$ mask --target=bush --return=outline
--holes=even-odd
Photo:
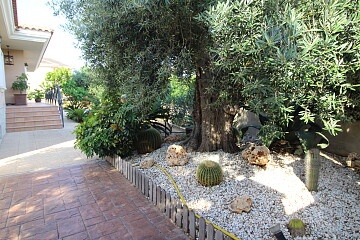
[[[34,89],[34,90],[28,93],[27,96],[27,97],[29,100],[34,99],[43,99],[45,96],[45,92],[42,90],[38,89]]]
[[[130,155],[134,149],[134,142],[137,134],[141,126],[141,122],[137,117],[131,106],[127,104],[106,99],[102,103],[98,109],[93,109],[84,120],[84,122],[80,124],[75,128],[76,138],[75,147],[80,149],[88,158],[96,154],[100,157],[111,156],[116,154],[122,157]]]
[[[83,122],[83,120],[85,116],[84,111],[86,110],[82,109],[71,109],[67,111],[67,118],[79,123]]]
[[[93,96],[84,88],[76,85],[76,82],[72,80],[68,80],[67,82],[62,85],[62,89],[63,93],[65,96],[65,108],[68,109],[88,108],[92,103],[96,103],[97,99]]]
[[[219,67],[219,71],[228,72],[235,88],[239,89],[248,108],[257,114],[265,113],[269,119],[260,132],[261,138],[264,144],[269,146],[274,140],[285,138],[290,141],[299,141],[307,147],[318,147],[316,138],[325,130],[334,136],[340,129],[338,122],[351,119],[351,115],[345,111],[349,104],[357,105],[359,101],[353,101],[355,91],[359,86],[357,81],[351,81],[350,76],[359,71],[360,55],[359,23],[360,19],[359,10],[360,5],[349,0],[330,1],[325,4],[321,1],[270,1],[234,1],[230,4],[219,4],[210,11],[217,17],[207,19],[216,40],[215,46],[221,46],[214,50],[217,56],[217,61],[215,65]]]

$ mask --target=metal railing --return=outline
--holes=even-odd
[[[62,127],[64,127],[64,121],[63,110],[62,103],[63,105],[61,89],[57,84],[54,88],[50,88],[45,94],[45,98],[46,102],[51,104],[56,106],[57,104],[60,115],[62,123]]]

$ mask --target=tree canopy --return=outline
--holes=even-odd
[[[182,79],[189,79],[196,74],[193,115],[194,127],[187,145],[200,151],[211,151],[219,149],[231,152],[237,150],[233,138],[232,122],[239,107],[245,107],[257,113],[266,115],[268,120],[262,130],[264,143],[268,143],[290,131],[308,130],[316,126],[334,134],[338,129],[338,121],[346,119],[346,107],[355,107],[354,96],[350,97],[359,82],[355,76],[359,73],[359,2],[347,0],[286,1],[270,0],[264,1],[246,0],[226,1],[164,0],[53,0],[52,5],[56,13],[65,15],[68,20],[68,28],[78,39],[85,59],[112,96],[119,99],[122,94],[127,94],[128,98],[139,109],[139,113],[146,114],[154,101],[165,93],[171,75],[175,75]]]

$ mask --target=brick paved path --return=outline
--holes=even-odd
[[[61,239],[65,240],[70,239],[106,239],[135,240],[188,239],[188,237],[167,218],[118,172],[105,161],[98,162],[24,174],[0,177],[0,239]]]

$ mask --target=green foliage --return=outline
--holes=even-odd
[[[90,92],[91,78],[92,80],[91,74],[87,68],[83,68],[79,71],[72,72],[69,68],[59,68],[47,73],[45,80],[42,82],[41,87],[46,90],[53,88],[57,85],[61,87],[64,99],[65,108],[72,110],[80,108],[88,108],[92,104],[98,104],[98,98],[91,94]]]
[[[162,139],[159,131],[152,127],[149,128],[141,131],[137,134],[135,145],[135,146],[138,153],[142,154],[149,153],[161,147],[162,141]]]
[[[84,122],[78,125],[75,130],[76,138],[75,147],[79,148],[83,152],[89,157],[96,154],[102,157],[107,156],[111,156],[115,154],[122,156],[126,156],[130,155],[134,148],[134,143],[136,136],[140,129],[141,121],[137,118],[136,114],[130,105],[124,103],[112,101],[112,100],[108,98],[103,100],[99,108],[91,110],[87,117],[84,118]]]
[[[45,79],[41,84],[41,88],[47,90],[51,88],[55,88],[58,84],[60,87],[72,78],[72,73],[71,69],[63,67],[62,68],[58,68],[51,72],[48,72],[46,75]]]
[[[86,67],[82,67],[81,70],[75,70],[72,75],[72,80],[77,84],[75,85],[80,86],[87,90],[88,90],[92,82],[92,76],[90,72]]]
[[[22,91],[28,90],[27,89],[29,88],[28,81],[27,83],[28,78],[26,74],[24,73],[20,74],[22,75],[16,77],[16,79],[12,84],[12,89],[15,90],[19,90],[21,95]]]
[[[121,93],[126,93],[134,108],[145,116],[150,113],[154,102],[165,95],[170,78],[173,74],[185,80],[196,73],[197,78],[195,103],[202,103],[194,115],[201,131],[213,131],[215,123],[205,121],[213,117],[205,115],[216,111],[201,111],[207,108],[227,110],[245,106],[257,114],[262,113],[268,116],[267,127],[262,130],[262,139],[268,145],[276,138],[301,135],[301,131],[309,132],[327,131],[334,135],[339,129],[339,121],[348,120],[348,113],[355,113],[359,106],[359,101],[355,92],[359,79],[355,76],[359,73],[360,43],[359,4],[355,1],[347,0],[305,1],[279,0],[257,1],[253,0],[215,1],[153,1],[147,0],[141,1],[53,0],[52,5],[57,13],[63,13],[68,20],[68,28],[78,39],[84,56],[92,70],[96,73],[96,81],[106,89],[106,93],[117,96]]]
[[[128,94],[128,100],[133,102],[136,108],[143,111],[145,115],[149,114],[153,104],[159,96],[163,97],[168,85],[170,76],[174,74],[182,78],[188,78],[195,73],[197,59],[201,57],[206,46],[208,33],[195,17],[200,12],[204,10],[208,2],[188,1],[173,1],[169,2],[155,1],[99,1],[95,0],[81,1],[52,0],[52,5],[56,13],[64,14],[68,20],[68,28],[79,40],[83,54],[89,65],[96,74],[96,82],[106,87],[106,92],[110,94],[124,93]]]
[[[188,121],[191,117],[192,110],[193,106],[195,86],[194,87],[195,82],[195,78],[193,77],[184,80],[173,75],[172,75],[170,79],[168,93],[165,98],[164,102],[170,109],[171,119],[173,123],[182,126],[186,126],[192,123]]]
[[[67,118],[79,123],[83,122],[83,121],[86,116],[84,112],[85,112],[84,109],[80,108],[81,109],[71,109],[67,111]]]
[[[223,178],[223,172],[221,166],[216,162],[210,160],[206,160],[204,161],[198,165],[196,173],[196,176],[200,184],[207,187],[208,186],[214,186],[220,184]]]
[[[34,89],[34,90],[29,92],[27,95],[27,97],[29,100],[34,99],[43,99],[45,95],[45,92],[43,90],[39,89]]]
[[[93,102],[97,103],[97,99],[88,92],[84,87],[78,86],[74,80],[70,79],[62,85],[62,91],[65,97],[65,107],[66,109],[70,109],[87,108]]]
[[[360,25],[359,4],[349,0],[309,1],[271,1],[234,1],[220,2],[210,10],[204,19],[209,25],[215,40],[214,52],[217,56],[216,67],[220,71],[227,72],[233,86],[239,90],[250,110],[258,114],[265,113],[269,119],[261,131],[264,144],[268,145],[275,139],[296,135],[301,136],[310,131],[314,138],[317,132],[326,131],[334,135],[340,130],[339,121],[350,119],[344,110],[352,102],[350,96],[358,86],[358,82],[350,81],[349,76],[359,71]],[[299,140],[307,141],[308,137]],[[315,145],[306,142],[305,145]]]

